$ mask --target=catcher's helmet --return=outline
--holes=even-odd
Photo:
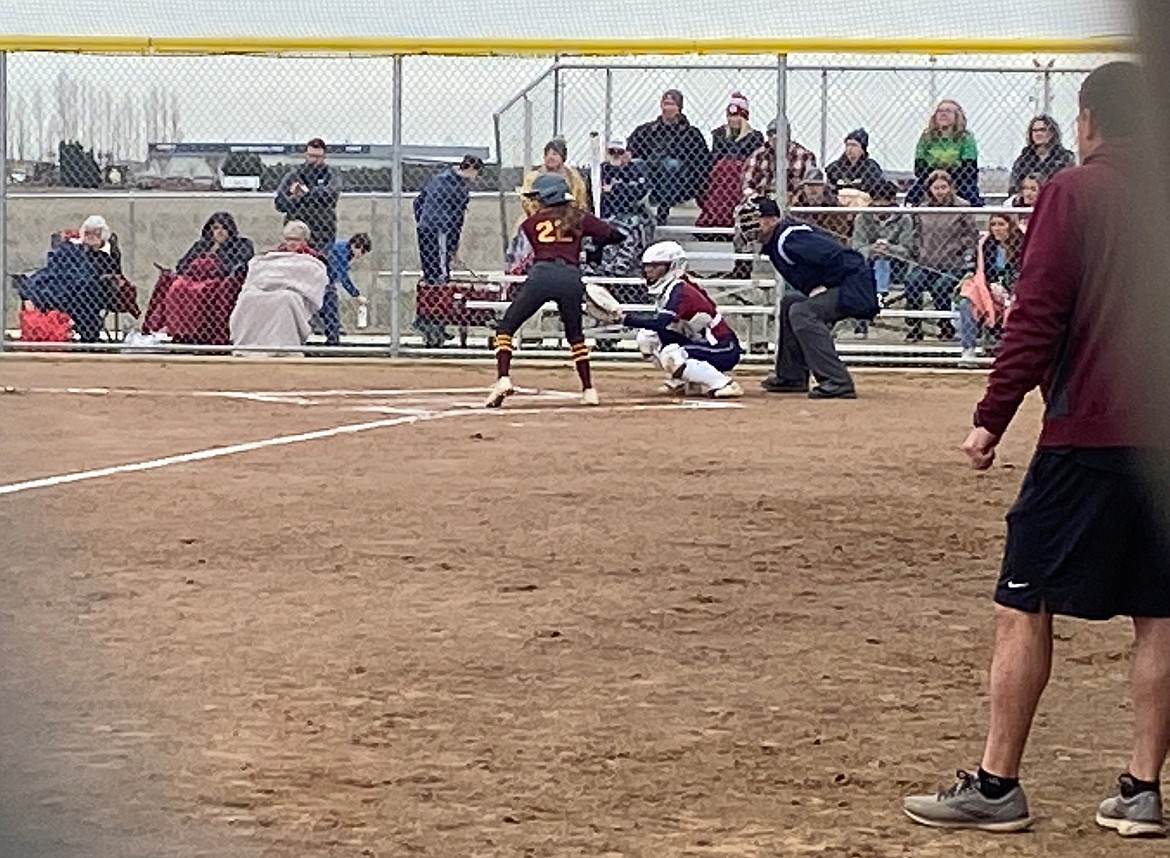
[[[643,275],[651,294],[657,296],[662,294],[685,274],[687,263],[686,252],[679,243],[672,241],[664,241],[650,245],[644,252],[642,258]],[[666,266],[662,272],[657,271],[659,266]]]

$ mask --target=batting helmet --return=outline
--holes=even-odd
[[[528,197],[534,198],[543,206],[551,206],[575,201],[567,181],[561,175],[554,173],[542,173],[534,179],[531,189],[523,194]]]

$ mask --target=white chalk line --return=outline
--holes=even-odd
[[[545,415],[562,411],[599,411],[596,407],[580,404],[556,409],[514,407],[490,412],[483,409],[460,408],[442,411],[409,413],[386,419],[364,422],[216,447],[137,462],[73,472],[0,485],[0,496],[129,473],[144,472],[192,462],[204,461],[268,448],[312,441],[373,430],[455,417],[509,415]],[[603,409],[610,411],[641,411],[655,409],[689,410],[742,408],[738,403],[710,401],[617,405]],[[387,407],[372,406],[368,408],[357,407],[349,410],[380,410]]]

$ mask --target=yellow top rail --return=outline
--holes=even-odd
[[[0,52],[55,52],[97,54],[183,55],[271,55],[296,54],[351,55],[536,56],[692,55],[697,54],[750,55],[804,53],[901,54],[1046,54],[1129,53],[1135,50],[1134,40],[1120,35],[1078,39],[1062,38],[865,38],[615,38],[595,39],[496,37],[454,38],[350,37],[189,37],[0,35]]]

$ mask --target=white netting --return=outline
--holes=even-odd
[[[5,27],[8,32],[39,35],[252,36],[278,36],[614,38],[686,38],[877,37],[942,38],[1083,37],[1131,33],[1132,28],[1125,2],[1095,0],[1036,0],[1027,3],[959,4],[945,0],[885,0],[881,3],[863,3],[856,0],[827,0],[795,6],[725,0],[675,0],[669,3],[648,3],[643,0],[619,0],[578,9],[565,5],[540,8],[525,0],[500,0],[485,7],[456,2],[370,4],[367,0],[334,0],[326,5],[315,0],[203,0],[195,4],[166,4],[151,0],[79,0],[54,6],[49,14],[40,0],[9,0],[5,4]]]

